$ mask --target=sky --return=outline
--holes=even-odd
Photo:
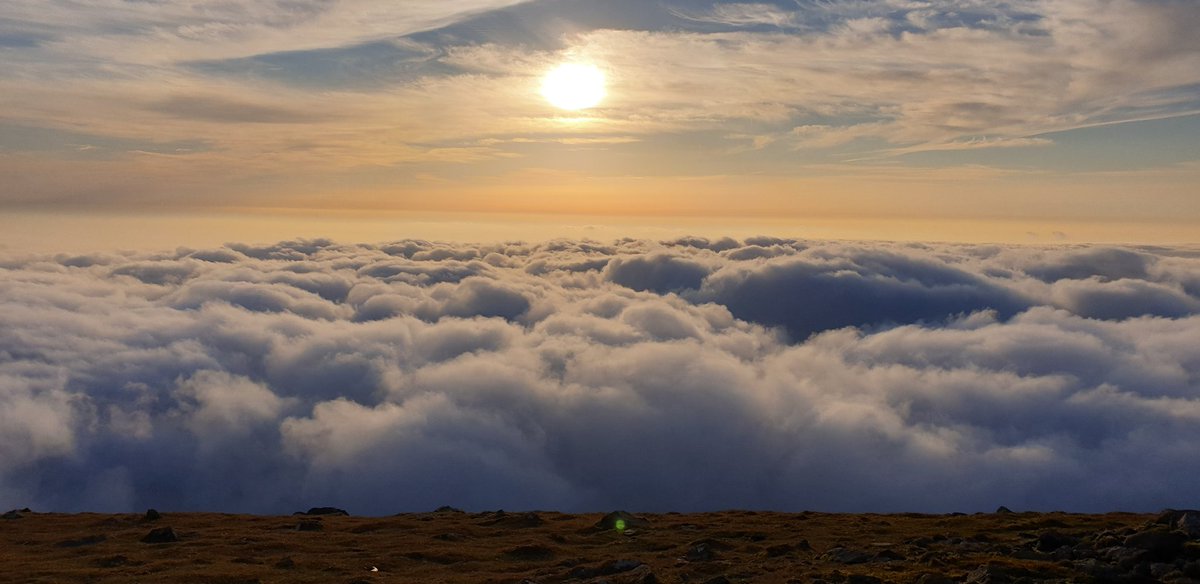
[[[165,245],[145,234],[158,229],[192,246],[303,236],[375,241],[400,235],[460,239],[465,229],[492,239],[579,236],[596,226],[643,236],[755,232],[806,237],[1024,242],[1195,242],[1200,216],[1200,44],[1200,7],[1190,0],[893,0],[718,2],[707,0],[286,0],[142,2],[123,0],[8,0],[0,14],[0,206],[7,248]],[[606,97],[595,107],[572,112],[556,108],[538,91],[546,75],[563,62],[592,65],[607,78]]]

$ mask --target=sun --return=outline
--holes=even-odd
[[[541,95],[551,104],[561,109],[573,111],[591,108],[599,104],[606,96],[606,78],[603,72],[595,65],[579,63],[565,63],[551,70],[542,80]]]

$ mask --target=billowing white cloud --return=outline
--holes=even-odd
[[[327,503],[370,515],[433,508],[681,509],[976,510],[1005,505],[1041,509],[1146,509],[1185,504],[1200,478],[1182,470],[1200,465],[1200,253],[1182,248],[1025,247],[826,243],[761,237],[747,239],[469,245],[406,241],[383,245],[343,245],[321,240],[172,252],[0,258],[0,506],[113,511],[150,507],[277,512]]]

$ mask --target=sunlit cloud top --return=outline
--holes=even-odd
[[[937,216],[1039,220],[1200,221],[1200,204],[1191,193],[1200,176],[1200,6],[1189,0],[1100,0],[760,2],[593,0],[283,1],[150,3],[115,0],[9,0],[0,23],[0,175],[10,187],[0,191],[0,207],[70,209],[296,209],[655,213],[785,216]],[[584,63],[605,74],[604,98],[575,113],[556,107],[543,97],[546,75],[566,63]]]

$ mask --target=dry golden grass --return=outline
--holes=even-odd
[[[0,581],[30,583],[109,583],[152,582],[225,584],[291,582],[335,583],[364,582],[586,582],[578,576],[611,560],[630,560],[646,564],[659,582],[704,582],[723,576],[731,582],[782,583],[820,578],[832,582],[872,581],[850,576],[867,575],[889,582],[915,582],[925,573],[958,579],[990,562],[1058,578],[1075,577],[1071,563],[1042,558],[1017,559],[1011,552],[1047,530],[1079,536],[1143,525],[1151,516],[1128,514],[1086,515],[1061,514],[883,515],[795,514],[732,511],[715,513],[643,515],[651,525],[622,532],[594,528],[602,515],[437,512],[380,518],[324,516],[319,531],[297,531],[301,517],[271,517],[198,513],[168,513],[149,523],[140,515],[58,514],[23,514],[22,518],[0,521]],[[873,557],[872,562],[845,564],[821,555],[838,546]],[[171,526],[181,541],[151,545],[140,541],[152,528]],[[612,576],[610,582],[645,575],[643,570]],[[713,557],[693,549],[699,542],[707,545]]]

